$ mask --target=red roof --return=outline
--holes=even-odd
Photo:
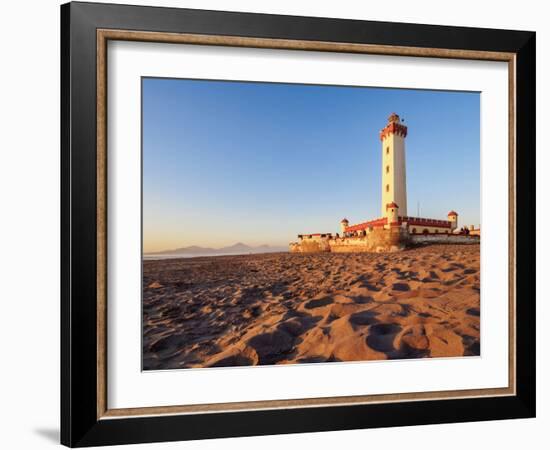
[[[403,222],[407,222],[409,226],[433,227],[440,228],[451,228],[451,222],[446,220],[424,218],[404,216],[399,216],[398,221],[391,224],[392,225],[402,224]],[[382,227],[388,223],[387,218],[381,218],[345,227],[345,232],[351,232],[364,230],[370,227],[376,228],[377,227]]]
[[[398,206],[395,202],[391,202],[386,205],[386,209],[391,208],[398,208]]]
[[[358,231],[366,229],[369,227],[379,227],[385,225],[387,222],[387,218],[381,218],[373,220],[346,227],[345,231],[348,232]]]
[[[448,217],[449,216],[453,215],[458,216],[458,212],[457,214],[456,212],[452,210],[448,213]]]

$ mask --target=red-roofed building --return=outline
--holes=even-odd
[[[346,227],[345,232],[348,233],[364,231],[370,228],[377,228],[384,227],[387,223],[387,218],[385,217],[383,218],[375,219],[373,220],[357,224]]]

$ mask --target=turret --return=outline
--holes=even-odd
[[[341,220],[340,225],[340,229],[343,237],[349,224],[349,221],[346,219],[348,218],[345,218]]]
[[[387,222],[389,226],[394,226],[399,224],[398,211],[399,207],[398,206],[395,202],[391,202],[386,205],[386,212]]]
[[[449,222],[451,222],[451,232],[458,228],[458,213],[453,210],[449,212],[447,216]]]

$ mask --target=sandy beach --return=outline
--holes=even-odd
[[[297,254],[283,253],[143,261],[143,369],[150,370],[204,367],[350,361],[480,355],[480,307],[479,244],[469,245],[432,245],[396,253],[337,253]]]

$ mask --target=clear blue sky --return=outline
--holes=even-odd
[[[445,219],[448,211],[454,208],[459,214],[459,225],[480,223],[480,102],[478,93],[332,86],[143,78],[143,207],[144,251],[154,251],[192,245],[219,247],[240,241],[252,245],[285,245],[299,233],[336,232],[343,216],[353,223],[379,217],[381,192],[381,145],[378,135],[391,112],[399,113],[409,128],[406,144],[409,215],[416,215],[419,201],[421,217]]]

